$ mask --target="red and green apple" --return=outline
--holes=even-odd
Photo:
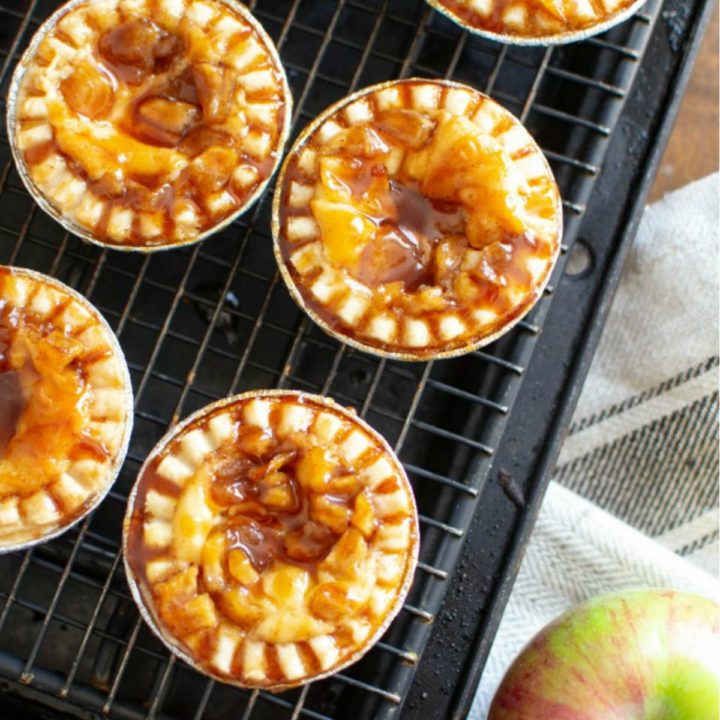
[[[720,606],[711,600],[689,593],[655,590],[638,590],[598,597],[581,604],[553,621],[534,637],[511,666],[496,693],[487,720],[718,720],[720,713]]]

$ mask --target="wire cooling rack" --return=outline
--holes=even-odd
[[[119,480],[102,506],[88,519],[56,541],[24,552],[0,557],[0,677],[32,699],[76,717],[262,719],[389,717],[399,714],[452,577],[465,534],[528,365],[542,343],[541,328],[553,295],[552,283],[533,312],[500,342],[464,357],[424,364],[402,364],[353,351],[324,335],[293,305],[275,269],[269,226],[271,190],[241,220],[199,246],[148,256],[104,251],[80,242],[41,212],[21,186],[4,132],[0,140],[0,262],[45,271],[78,289],[100,308],[118,335],[129,362],[136,396],[136,423],[130,451]],[[402,612],[381,642],[361,662],[330,679],[279,695],[243,691],[209,681],[170,656],[143,624],[129,596],[119,556],[121,521],[129,488],[144,457],[170,424],[213,400],[235,392],[262,387],[289,387],[327,394],[355,408],[394,445],[412,480],[420,511],[422,542],[417,577]],[[558,49],[504,47],[464,32],[417,0],[259,0],[249,5],[278,45],[295,96],[295,134],[326,106],[359,87],[397,77],[424,76],[453,78],[487,92],[522,119],[550,159],[564,199],[565,221],[564,252],[571,248],[659,8],[650,0],[643,12],[601,37]],[[34,0],[19,8],[5,0],[0,6],[0,90],[4,98],[13,66],[37,26],[60,3]],[[566,252],[555,271],[555,283],[564,271]]]

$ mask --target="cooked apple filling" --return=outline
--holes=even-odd
[[[471,29],[522,38],[552,38],[589,29],[609,21],[630,7],[637,0],[429,0],[431,4],[457,21]]]
[[[244,207],[267,181],[279,159],[289,120],[289,96],[284,75],[271,42],[256,22],[238,4],[217,0],[88,0],[69,8],[46,34],[27,62],[18,95],[16,143],[33,183],[61,216],[77,224],[99,241],[115,245],[147,246],[168,245],[192,240]]]
[[[87,511],[114,479],[117,461],[128,432],[127,374],[108,330],[95,311],[55,283],[0,266],[0,548],[7,549],[44,536],[67,525]]]
[[[454,83],[413,80],[373,87],[331,109],[305,132],[289,155],[275,199],[276,253],[293,295],[325,328],[366,349],[375,349],[413,359],[467,350],[492,337],[523,315],[538,297],[559,251],[561,212],[558,191],[547,162],[523,126],[496,103],[475,90]]]
[[[139,478],[126,518],[126,561],[135,597],[149,610],[157,631],[205,672],[233,683],[279,689],[325,675],[357,659],[376,639],[399,609],[411,579],[417,552],[418,530],[413,498],[405,473],[383,440],[349,412],[322,398],[282,392],[267,395],[236,398],[191,420],[150,456]]]

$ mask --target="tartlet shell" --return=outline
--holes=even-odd
[[[132,385],[126,359],[116,335],[98,309],[86,298],[77,291],[58,280],[39,272],[24,268],[0,265],[4,269],[9,268],[13,274],[46,284],[66,294],[77,301],[95,317],[106,332],[108,344],[114,355],[120,361],[125,389],[123,394],[125,415],[123,421],[125,430],[123,440],[111,463],[105,486],[85,507],[80,514],[67,523],[62,524],[37,538],[10,545],[0,544],[0,554],[26,549],[39,544],[53,540],[77,524],[98,507],[112,487],[124,462],[128,449],[134,421],[134,403]]]
[[[338,331],[332,327],[306,303],[286,264],[280,246],[280,211],[286,171],[292,158],[306,141],[329,117],[363,96],[398,84],[418,82],[439,84],[445,87],[469,90],[493,102],[492,98],[469,85],[449,80],[413,77],[405,79],[387,81],[363,88],[343,98],[331,105],[306,126],[296,139],[286,156],[278,175],[273,198],[271,226],[275,256],[279,269],[290,295],[302,310],[325,332],[337,340],[358,350],[385,358],[406,361],[426,361],[456,357],[479,349],[495,341],[508,332],[529,313],[542,295],[558,259],[563,231],[563,219],[560,193],[551,168],[545,156],[532,138],[553,182],[558,221],[557,247],[548,267],[545,277],[536,290],[536,297],[524,310],[505,325],[491,334],[448,350],[428,348],[413,352],[398,350],[389,350],[369,344]],[[517,123],[523,124],[510,113]]]
[[[545,46],[562,45],[581,41],[602,33],[621,23],[636,13],[647,0],[636,0],[626,8],[602,22],[577,30],[571,30],[559,33],[542,36],[525,36],[506,33],[499,33],[474,27],[463,20],[450,9],[442,5],[439,0],[425,0],[432,8],[472,34],[503,44],[521,46]]]
[[[331,676],[360,660],[377,642],[400,611],[412,583],[418,560],[420,535],[417,509],[413,490],[404,468],[387,441],[352,409],[344,407],[328,397],[300,391],[277,389],[249,391],[216,401],[198,410],[169,430],[158,442],[148,455],[138,473],[137,478],[128,497],[127,508],[123,523],[123,561],[128,584],[133,598],[143,619],[153,633],[171,653],[199,672],[220,682],[242,688],[267,690],[277,692],[293,688]],[[194,658],[183,649],[180,643],[166,633],[155,613],[151,598],[128,561],[128,542],[130,526],[136,503],[140,480],[149,465],[168,444],[187,427],[212,412],[251,399],[265,397],[289,397],[319,404],[357,424],[376,439],[392,461],[409,496],[412,517],[411,544],[407,554],[407,568],[394,602],[384,620],[356,651],[345,660],[329,670],[291,682],[271,683],[249,683],[213,672],[197,663]]]
[[[280,164],[291,128],[293,100],[285,70],[273,41],[260,23],[245,6],[236,0],[213,0],[225,5],[237,13],[259,34],[279,72],[281,79],[284,96],[283,128],[274,148],[277,155],[271,171],[266,178],[240,207],[221,221],[194,237],[183,241],[154,245],[133,245],[110,242],[97,237],[85,227],[64,216],[45,196],[32,179],[21,153],[16,145],[17,106],[20,84],[41,42],[55,27],[64,15],[79,6],[85,4],[89,0],[69,0],[55,11],[36,31],[14,70],[9,87],[7,97],[6,130],[15,165],[26,189],[41,209],[63,226],[65,230],[93,245],[124,252],[152,253],[171,250],[196,244],[225,228],[251,208],[260,197],[275,174]]]

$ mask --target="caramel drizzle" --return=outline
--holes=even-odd
[[[144,544],[143,535],[146,496],[150,490],[177,499],[181,493],[181,487],[157,475],[156,470],[162,459],[177,452],[182,436],[196,429],[206,430],[211,419],[216,415],[231,413],[233,420],[243,427],[242,412],[249,399],[231,409],[221,408],[190,425],[157,456],[139,479],[127,537],[127,561],[140,584],[151,589],[152,585],[146,574],[146,566],[153,560],[168,558],[168,548],[151,548]],[[201,631],[193,640],[193,648],[186,647],[191,653],[195,661],[215,675],[220,674],[210,663],[214,649],[213,638],[217,628]],[[258,685],[271,685],[287,680],[278,660],[276,646],[270,642],[264,642],[264,658],[266,679]],[[384,455],[384,450],[369,436],[372,443],[371,448],[354,461],[350,471],[357,475]],[[317,656],[306,642],[299,641],[294,643],[300,655],[308,677],[322,671]],[[337,625],[333,634],[340,650],[337,665],[358,645],[343,625]],[[277,427],[279,416],[285,404],[296,404],[294,400],[271,399],[270,428]],[[241,641],[232,660],[230,677],[243,677],[245,673]],[[397,477],[385,482],[375,490],[375,494],[391,493],[404,486]],[[373,632],[383,618],[375,618],[366,607],[353,617],[369,622]],[[388,527],[406,521],[410,511],[383,518],[383,524]],[[208,592],[214,600],[217,611],[222,614],[222,609],[213,592],[206,589],[201,572],[198,576],[198,593]],[[389,582],[377,577],[376,586],[398,591],[404,580]],[[342,443],[357,427],[350,423],[348,427],[333,438],[333,445]],[[283,556],[283,562],[297,565],[311,571],[320,560],[305,564]],[[316,412],[334,412],[328,407],[303,399],[302,404],[308,405]],[[385,549],[385,553],[397,553],[405,551]],[[374,541],[370,538],[367,545],[372,549]],[[178,567],[169,577],[181,572]],[[409,569],[406,562],[403,578]],[[213,461],[206,457],[205,464]],[[363,488],[358,483],[357,492]],[[235,623],[227,617],[226,622]],[[165,576],[161,582],[168,581]]]
[[[187,199],[193,202],[199,219],[198,234],[221,222],[247,202],[257,189],[269,176],[278,158],[277,144],[285,122],[285,100],[282,95],[283,85],[281,73],[271,55],[267,53],[254,59],[242,72],[247,73],[267,65],[273,76],[275,86],[268,90],[260,89],[250,92],[244,91],[249,103],[275,101],[278,123],[273,129],[265,128],[246,118],[249,131],[272,134],[273,151],[261,162],[244,152],[239,152],[236,166],[249,165],[257,170],[258,176],[250,186],[241,189],[229,181],[221,188],[233,198],[233,206],[218,212],[210,210],[205,204],[206,194],[191,178],[186,168],[177,180],[158,186],[165,191],[160,207],[144,208],[152,192],[158,188],[144,187],[145,179],[128,177],[133,186],[124,185],[119,196],[114,191],[108,192],[106,180],[92,181],[83,167],[61,150],[54,138],[27,149],[23,153],[26,164],[31,167],[41,162],[53,153],[62,157],[75,175],[88,184],[88,191],[105,202],[100,218],[94,227],[90,228],[95,237],[111,243],[116,242],[108,236],[108,222],[116,207],[129,208],[134,211],[133,223],[129,235],[121,244],[134,245],[145,245],[148,241],[141,232],[139,210],[144,209],[161,210],[163,218],[163,243],[175,237],[176,225],[172,210],[174,199]],[[154,91],[161,93],[168,82],[168,70],[155,77],[150,86],[139,96],[133,100],[133,107],[137,107],[145,97],[152,96]],[[102,37],[96,41],[93,55],[97,63],[121,82],[122,71],[100,53],[98,47]],[[191,66],[188,57],[174,57],[170,68],[177,80]],[[244,26],[244,38],[252,36],[261,46],[266,47],[263,39],[243,18],[232,13]],[[78,47],[66,34],[56,27],[52,33],[71,47]],[[20,118],[19,125],[23,128],[36,124],[37,120]],[[130,19],[121,3],[118,7],[122,24]],[[91,11],[84,14],[87,23],[97,25]],[[199,124],[188,129],[188,133],[203,127],[210,129],[214,126]],[[228,135],[234,147],[236,140]]]
[[[11,269],[0,267],[0,331],[6,337],[0,344],[0,378],[10,372],[6,352],[13,345],[19,326],[26,324],[34,328],[43,336],[57,328],[57,320],[76,300],[70,296],[65,295],[62,301],[55,306],[47,318],[41,321],[28,309],[42,287],[41,283],[31,279],[31,289],[28,295],[27,308],[12,307],[3,300],[6,283],[12,282],[13,273]],[[68,456],[70,460],[92,459],[98,462],[105,462],[113,455],[109,449],[83,432],[69,450]],[[62,524],[67,524],[83,512],[93,493],[88,492],[88,499],[78,507],[71,509],[64,506],[63,498],[53,490],[51,480],[42,488],[62,514]],[[94,363],[111,355],[112,351],[108,347],[106,351],[89,353],[75,359],[71,365],[81,377],[84,385],[88,387],[87,369]],[[65,334],[69,337],[77,338],[97,321],[91,320],[69,333],[66,328]],[[0,431],[8,435],[5,444],[0,444],[0,459],[4,449],[11,440],[14,430],[10,434],[7,427],[0,421]],[[23,400],[15,421],[18,422],[27,404],[27,399]],[[22,518],[28,522],[20,503],[19,511]]]
[[[332,328],[351,335],[361,337],[364,344],[390,350],[400,348],[407,353],[423,353],[436,346],[448,349],[468,342],[466,334],[449,343],[440,339],[439,325],[447,310],[423,312],[421,316],[428,324],[433,340],[430,344],[419,349],[405,346],[399,342],[388,345],[370,336],[367,331],[374,314],[371,309],[356,326],[349,326],[336,315],[339,306],[347,296],[334,297],[327,306],[318,302],[308,289],[322,272],[323,268],[318,268],[301,277],[290,261],[290,254],[306,245],[317,242],[318,238],[291,243],[287,236],[288,220],[295,217],[313,217],[310,207],[292,208],[288,201],[293,181],[316,184],[320,182],[318,168],[310,178],[299,167],[300,156],[305,147],[320,151],[324,145],[319,139],[319,127],[290,158],[283,180],[280,210],[280,249],[287,268],[306,304]],[[483,327],[482,336],[490,335],[523,314],[536,300],[537,292],[531,289],[521,303],[512,304],[498,286],[489,282],[481,283],[472,275],[470,279],[481,291],[480,297],[469,306],[463,306],[454,299],[449,309],[456,312],[471,329],[473,325],[470,315],[475,308],[491,306],[498,316],[492,325]],[[504,245],[512,247],[511,258],[518,254],[527,254],[549,258],[554,250],[548,246],[543,252],[530,236],[505,233]],[[504,267],[506,277],[523,285],[530,285],[529,276],[521,263],[514,259]],[[404,81],[393,86],[400,92],[402,108],[412,107],[411,93],[413,86],[424,85],[424,81]],[[360,98],[370,105],[374,118],[382,112],[377,101],[376,93],[368,93]],[[346,118],[342,108],[327,119],[337,123],[344,131],[352,125]],[[399,321],[408,314],[408,306],[392,303],[386,307]],[[492,129],[491,136],[497,137],[507,130],[512,120],[506,117]],[[467,117],[474,115],[486,99],[478,95],[473,105],[466,110]],[[443,107],[448,90],[447,86],[439,85],[438,109]],[[515,152],[511,158],[518,161],[533,149],[525,147]],[[374,129],[377,133],[383,134],[382,130]],[[415,287],[422,283],[422,277]]]
[[[515,35],[525,37],[542,37],[572,31],[579,31],[606,21],[622,12],[632,4],[635,0],[623,0],[619,7],[612,12],[607,12],[601,0],[589,0],[597,16],[595,19],[584,19],[572,17],[561,19],[547,10],[539,0],[493,0],[492,12],[486,16],[481,15],[470,7],[468,0],[437,0],[438,3],[449,11],[462,22],[474,28],[500,34]],[[526,25],[520,29],[507,25],[502,16],[507,8],[519,5],[528,9]]]

